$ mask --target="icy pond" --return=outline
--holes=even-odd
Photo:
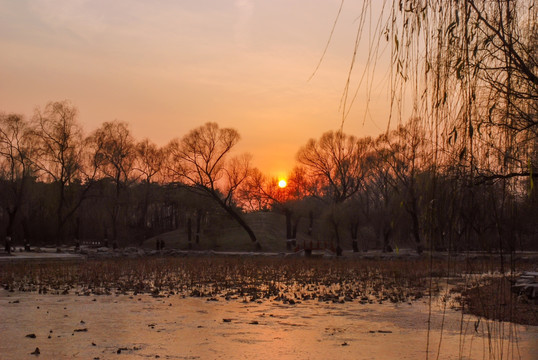
[[[0,359],[121,359],[338,359],[426,359],[428,347],[428,358],[452,359],[471,359],[510,358],[535,359],[538,352],[538,327],[488,321],[447,308],[444,312],[441,302],[435,300],[431,308],[430,329],[428,336],[429,307],[427,298],[410,303],[361,304],[357,302],[329,303],[310,300],[292,305],[274,301],[243,302],[239,300],[210,301],[206,298],[184,298],[180,295],[159,298],[148,295],[108,295],[104,296],[46,295],[0,290]],[[39,355],[30,355],[39,347]]]

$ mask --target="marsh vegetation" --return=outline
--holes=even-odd
[[[511,300],[510,288],[500,287],[480,294],[480,289],[485,285],[508,279],[500,271],[499,263],[496,259],[481,258],[462,260],[453,259],[449,267],[444,259],[351,259],[316,259],[294,258],[201,256],[203,257],[115,259],[90,260],[78,263],[49,263],[45,264],[25,263],[3,264],[0,268],[0,283],[5,290],[12,291],[62,295],[73,294],[81,296],[100,295],[128,295],[149,294],[156,297],[166,297],[173,296],[206,298],[210,300],[235,300],[245,302],[270,301],[293,305],[306,300],[335,303],[357,302],[362,304],[383,303],[410,303],[420,299],[441,297],[454,309],[462,309],[495,318],[499,314],[487,312],[485,308],[495,303],[490,294],[500,291]],[[532,298],[506,301],[503,306],[509,305],[513,318],[506,318],[509,313],[502,315],[505,320],[537,325],[538,319],[534,311]],[[527,316],[517,317],[517,311],[513,311],[519,301],[530,305]],[[520,262],[520,272],[533,267],[532,260]]]

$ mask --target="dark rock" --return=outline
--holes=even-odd
[[[117,353],[117,354],[121,354],[122,351],[126,351],[129,350],[129,349],[125,347],[120,347],[122,348],[118,348]]]
[[[83,328],[79,329],[75,329],[74,332],[86,332],[89,330],[86,328]]]
[[[29,338],[35,339],[36,337],[37,336],[33,333],[29,334],[27,334],[26,337]]]
[[[40,351],[38,347],[35,347],[37,348],[34,350],[35,351],[30,354],[34,355],[39,355],[40,353]]]
[[[223,322],[230,322],[233,320],[231,319],[225,318],[224,317]]]

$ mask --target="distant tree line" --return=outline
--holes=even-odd
[[[271,211],[284,215],[288,248],[316,246],[320,239],[338,253],[347,248],[358,251],[376,247],[388,252],[412,244],[420,253],[425,249],[461,251],[466,250],[500,249],[509,250],[536,248],[538,235],[538,197],[534,183],[538,158],[537,139],[518,161],[530,176],[475,176],[470,180],[462,148],[455,146],[457,133],[448,133],[442,143],[436,143],[421,119],[415,118],[391,131],[374,138],[357,138],[339,131],[330,131],[308,141],[297,153],[297,165],[289,175],[287,188],[279,188],[278,179],[269,177],[252,167],[248,155],[232,156],[231,152],[240,139],[237,131],[208,122],[161,148],[147,139],[135,141],[126,122],[105,122],[86,136],[77,120],[77,109],[67,101],[52,102],[37,110],[30,120],[16,114],[0,114],[0,230],[4,238],[10,237],[14,243],[69,244],[85,239],[107,240],[111,245],[141,244],[147,238],[181,227],[189,232],[189,245],[198,242],[202,226],[219,218],[228,218],[240,225],[257,248],[260,244],[243,212]],[[507,159],[492,155],[485,142],[480,150],[475,149],[474,165],[483,171],[497,169]],[[299,236],[310,241],[296,242]]]
[[[357,138],[338,131],[330,131],[304,145],[297,154],[298,165],[289,178],[286,190],[277,189],[276,180],[265,178],[260,173],[251,178],[246,196],[254,209],[262,206],[281,211],[287,218],[288,238],[295,239],[296,225],[301,218],[312,226],[312,216],[324,224],[325,236],[333,240],[337,253],[344,247],[358,251],[373,245],[386,251],[392,251],[396,248],[413,245],[419,253],[426,249],[450,251],[484,250],[501,250],[510,251],[537,248],[538,230],[538,195],[534,185],[538,161],[538,140],[519,161],[522,167],[519,171],[528,171],[531,175],[524,177],[518,176],[494,177],[478,174],[471,179],[467,176],[469,169],[464,163],[460,148],[454,146],[453,135],[447,136],[441,145],[424,126],[422,119],[414,118],[407,123],[375,138]],[[506,159],[489,155],[487,149],[481,149],[481,156],[475,156],[475,162],[487,174],[488,169],[496,169]],[[368,238],[371,245],[363,243]]]
[[[180,140],[173,140],[163,149],[147,139],[138,142],[133,138],[127,123],[115,121],[104,123],[90,135],[85,135],[77,119],[77,109],[67,101],[48,103],[43,109],[37,109],[29,121],[19,114],[0,114],[0,231],[5,239],[9,238],[15,243],[26,241],[43,244],[72,244],[75,239],[105,239],[111,244],[141,243],[150,236],[174,229],[188,223],[198,229],[207,214],[225,212],[241,224],[251,235],[251,239],[256,242],[255,236],[243,219],[234,194],[248,173],[248,157],[229,158],[229,153],[240,138],[234,129],[220,129],[215,123],[209,123],[189,133]]]

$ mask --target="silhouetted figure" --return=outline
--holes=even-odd
[[[165,246],[165,243],[163,239],[161,239],[160,245],[160,249],[163,250]]]
[[[30,252],[31,250],[29,241],[26,241],[25,239],[24,251],[26,252]]]
[[[156,240],[156,250],[160,250],[160,240],[158,237]]]
[[[118,248],[118,244],[116,240],[114,240],[112,246],[114,251],[115,250]]]
[[[108,233],[106,227],[105,230],[104,235],[103,246],[108,248]]]

